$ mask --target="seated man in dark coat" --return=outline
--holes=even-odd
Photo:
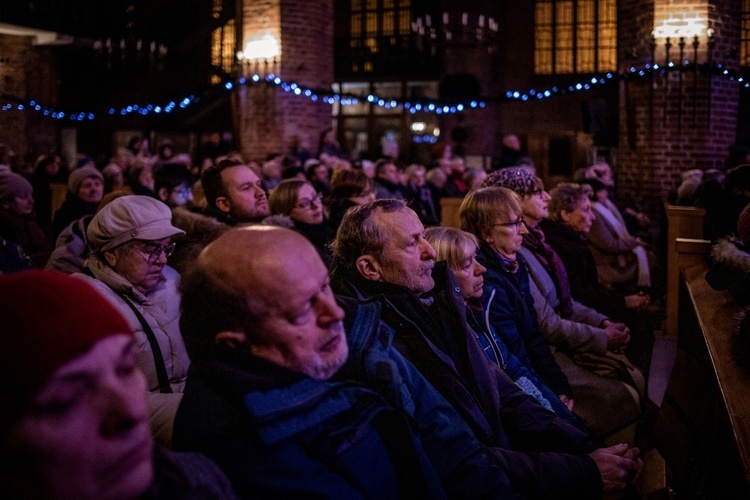
[[[174,426],[175,448],[198,451],[213,458],[225,471],[241,496],[269,497],[382,498],[437,498],[461,496],[496,498],[511,496],[508,480],[453,409],[406,360],[390,347],[392,331],[380,322],[378,304],[352,305],[347,338],[343,324],[344,313],[333,295],[325,267],[312,245],[300,234],[278,227],[250,227],[226,232],[201,253],[193,271],[184,276],[182,329],[192,360],[192,370]]]
[[[424,229],[413,211],[397,200],[379,200],[373,203],[353,208],[345,215],[334,243],[334,268],[332,285],[335,291],[364,301],[373,300],[382,303],[382,319],[395,330],[394,346],[417,367],[468,423],[481,443],[491,448],[492,456],[508,474],[515,493],[536,497],[596,497],[625,488],[642,467],[638,451],[623,444],[601,449],[584,433],[543,408],[531,397],[526,395],[498,368],[490,363],[466,322],[463,302],[456,278],[443,263],[434,264],[435,252],[423,236]]]

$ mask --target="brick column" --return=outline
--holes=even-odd
[[[275,63],[257,65],[261,72],[273,72],[287,82],[294,82],[306,87],[329,90],[333,80],[333,23],[332,0],[324,0],[313,2],[298,0],[243,0],[243,21],[238,45],[243,46],[246,41],[260,34],[268,33],[276,37],[282,51]],[[233,110],[238,128],[238,137],[242,153],[246,158],[261,159],[271,152],[286,151],[293,134],[301,135],[312,150],[316,149],[320,132],[332,125],[331,106],[320,101],[314,102],[303,96],[299,96],[276,87],[261,84],[239,89],[234,95]],[[257,66],[252,62],[245,73],[252,74]]]
[[[49,47],[32,45],[33,38],[29,36],[0,35],[0,92],[19,99],[35,99],[39,102],[54,105],[58,103],[57,85],[49,83],[58,81],[58,71]],[[29,168],[37,155],[57,151],[57,133],[59,122],[27,109],[18,111],[15,107],[7,111],[0,111],[0,143],[9,144],[18,156],[18,161],[27,165],[19,165],[22,171]],[[7,103],[3,100],[0,105]]]
[[[620,83],[620,126],[619,149],[615,168],[618,179],[618,193],[625,202],[654,214],[663,196],[671,189],[679,185],[681,171],[697,168],[704,169],[721,167],[730,145],[735,142],[739,92],[739,84],[724,77],[694,73],[691,69],[681,74],[677,71],[640,80],[634,79]],[[652,62],[651,33],[655,27],[665,26],[674,28],[689,29],[693,19],[699,20],[705,28],[699,30],[698,63],[704,63],[710,56],[713,63],[736,69],[739,65],[739,3],[728,0],[671,1],[667,0],[627,0],[620,2],[619,21],[620,73],[632,67],[640,68]],[[665,38],[657,33],[654,61],[662,67],[666,63]],[[669,60],[679,65],[679,38],[672,33]],[[694,63],[693,38],[685,38],[684,57]],[[715,43],[709,55],[705,26],[715,29]]]

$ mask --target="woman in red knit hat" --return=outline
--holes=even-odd
[[[29,271],[0,278],[0,316],[3,320],[0,374],[5,383],[3,410],[0,415],[0,498],[73,498],[88,499],[111,498],[235,498],[227,480],[214,464],[201,455],[171,453],[155,448],[149,427],[146,381],[136,364],[136,346],[128,324],[114,307],[83,281],[50,271]]]

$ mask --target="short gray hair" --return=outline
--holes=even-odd
[[[394,199],[381,199],[368,204],[360,205],[351,208],[345,213],[334,240],[331,244],[331,248],[335,265],[341,267],[350,272],[356,272],[356,260],[363,255],[371,255],[379,260],[389,235],[374,221],[374,216],[378,213],[391,213],[398,212],[407,208],[405,201]]]
[[[576,210],[585,198],[589,198],[592,193],[591,186],[586,184],[566,183],[559,183],[550,193],[551,198],[548,204],[548,210],[550,219],[556,221],[561,221],[561,212],[564,211],[570,213]]]

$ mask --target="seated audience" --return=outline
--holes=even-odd
[[[69,274],[80,272],[83,268],[86,260],[90,254],[90,248],[86,231],[94,215],[86,215],[67,226],[59,235],[45,268]],[[113,200],[129,194],[124,189],[106,194],[97,208],[97,212]]]
[[[483,169],[474,167],[472,168],[468,168],[464,174],[464,182],[468,191],[474,191],[480,188],[482,183],[487,176],[487,172]]]
[[[68,171],[62,167],[62,161],[60,157],[56,155],[41,155],[36,159],[33,172],[30,179],[33,189],[33,195],[35,202],[35,206],[38,219],[44,228],[48,229],[51,225],[53,213],[52,206],[52,184],[66,184]]]
[[[154,173],[154,190],[157,198],[166,204],[171,208],[188,205],[193,201],[193,181],[188,169],[184,165],[175,163],[165,163],[159,170]]]
[[[183,296],[183,334],[193,362],[186,392],[175,423],[175,443],[178,448],[203,452],[223,467],[242,497],[285,498],[437,498],[461,496],[502,499],[510,494],[504,474],[491,462],[458,416],[414,368],[390,348],[393,333],[379,321],[377,304],[360,307],[350,303],[345,332],[344,313],[331,291],[327,270],[311,244],[296,232],[276,227],[253,226],[226,232],[200,254],[193,269],[185,275],[181,288]],[[369,381],[368,388],[351,380]]]
[[[709,261],[710,267],[705,277],[706,281],[713,289],[722,291],[726,290],[743,309],[741,314],[739,327],[732,337],[732,354],[738,365],[746,369],[750,367],[750,317],[747,313],[750,302],[750,249],[746,242],[750,242],[750,204],[740,214],[737,226],[738,237],[725,237],[720,239],[712,246]]]
[[[7,240],[0,234],[0,275],[29,270],[33,268],[32,260],[25,254],[21,246],[14,242]]]
[[[551,192],[551,198],[548,205],[549,219],[543,219],[539,226],[544,233],[546,240],[558,255],[564,264],[569,280],[571,295],[577,301],[600,312],[617,321],[625,323],[631,330],[631,340],[626,349],[626,353],[639,367],[644,374],[649,370],[654,339],[653,332],[657,319],[654,314],[646,310],[651,302],[650,296],[642,291],[627,295],[600,284],[594,258],[587,244],[587,235],[595,218],[589,198],[591,191],[590,186],[568,183],[560,183]]]
[[[120,167],[120,166],[114,163],[110,163],[102,169],[102,173],[104,181],[104,190],[105,194],[125,189],[125,182],[123,172]]]
[[[551,199],[540,180],[525,168],[509,167],[493,173],[484,182],[489,186],[505,187],[512,190],[519,196],[523,222],[526,230],[519,253],[523,256],[530,275],[530,289],[540,328],[549,344],[555,347],[555,360],[569,379],[576,402],[576,412],[583,417],[588,429],[597,436],[614,440],[623,439],[633,442],[636,421],[640,415],[640,398],[645,390],[643,376],[622,353],[630,341],[630,332],[626,325],[613,322],[606,316],[572,299],[566,269],[559,257],[546,241],[538,224],[548,216],[547,202]],[[601,368],[600,364],[609,366],[611,358],[616,358],[616,365],[623,368],[599,374],[594,370]]]
[[[0,352],[0,373],[6,382],[3,411],[0,420],[0,480],[3,498],[86,499],[166,499],[183,498],[232,499],[236,497],[224,474],[211,462],[199,454],[168,452],[155,445],[149,432],[146,381],[137,364],[138,347],[128,323],[119,312],[86,283],[50,271],[32,271],[0,278],[0,315],[3,319],[3,348]]]
[[[268,201],[260,179],[253,169],[246,165],[241,159],[232,157],[220,160],[217,165],[207,168],[201,176],[201,184],[207,204],[204,208],[196,207],[192,209],[181,207],[174,210],[174,225],[186,232],[186,237],[180,241],[170,262],[178,271],[183,272],[188,269],[202,249],[221,234],[239,224],[260,223],[269,213]]]
[[[480,241],[477,261],[487,269],[481,299],[483,311],[483,323],[493,330],[503,343],[508,346],[510,352],[541,377],[555,395],[553,401],[556,406],[558,402],[571,412],[574,408],[573,391],[566,376],[559,367],[539,327],[530,288],[528,269],[524,258],[518,254],[526,231],[522,221],[522,213],[518,197],[513,191],[503,188],[484,188],[468,194],[462,205],[459,214],[462,228],[471,232]],[[557,406],[557,415],[569,416]]]
[[[326,197],[330,192],[330,170],[328,165],[314,158],[310,158],[303,164],[303,169],[307,178],[315,188],[317,192],[322,193]]]
[[[602,495],[603,485],[609,490],[620,490],[628,484],[630,471],[635,474],[639,468],[638,450],[623,444],[600,450],[589,435],[539,405],[536,400],[522,392],[503,371],[490,362],[466,321],[465,304],[455,277],[444,262],[435,264],[435,251],[423,237],[424,229],[415,213],[399,200],[386,199],[350,209],[345,216],[333,244],[334,257],[332,287],[337,293],[364,301],[375,301],[381,305],[383,319],[395,332],[394,345],[448,401],[473,430],[477,439],[491,450],[491,455],[508,475],[515,494],[536,497],[585,497]],[[618,478],[614,483],[601,479],[612,474]]]
[[[407,180],[405,190],[406,198],[410,208],[416,212],[419,217],[424,226],[434,226],[439,225],[439,220],[432,193],[426,182],[426,168],[421,165],[413,164],[406,168]]]
[[[103,175],[96,169],[89,166],[70,172],[68,179],[68,190],[66,198],[61,207],[55,212],[51,229],[51,236],[54,240],[62,230],[72,222],[84,216],[94,213],[103,196]]]
[[[435,250],[437,261],[444,260],[456,276],[466,305],[467,322],[475,333],[487,357],[507,373],[510,378],[526,393],[534,397],[541,405],[578,425],[580,421],[563,402],[563,395],[559,396],[551,389],[534,370],[530,363],[522,361],[509,350],[504,341],[489,321],[481,301],[484,291],[484,276],[487,269],[476,260],[480,244],[474,235],[458,229],[446,227],[426,228],[425,238]],[[543,347],[549,353],[548,347],[543,343]],[[557,367],[557,372],[563,377],[562,373]],[[573,401],[565,397],[565,402]],[[554,362],[550,352],[548,356]],[[540,333],[539,338],[544,341]]]
[[[128,174],[129,180],[129,184],[132,194],[157,198],[154,189],[154,179],[151,166],[143,159],[138,158],[133,164]]]
[[[593,192],[592,207],[595,217],[588,235],[589,246],[594,257],[600,282],[604,285],[617,288],[626,292],[641,290],[650,291],[652,282],[651,277],[651,268],[655,263],[655,257],[647,249],[644,241],[631,235],[619,210],[610,199],[606,186],[596,180],[588,180],[584,182],[591,186]]]
[[[308,181],[294,179],[290,179],[280,182],[271,194],[268,201],[271,215],[282,216],[287,220],[281,221],[269,221],[272,217],[266,220],[267,223],[288,227],[295,230],[307,238],[315,247],[326,265],[330,264],[330,252],[328,245],[333,237],[331,228],[324,216],[322,198]]]
[[[375,165],[375,195],[376,199],[384,199],[389,198],[402,200],[405,199],[404,192],[404,188],[400,183],[398,167],[393,160],[383,158],[377,161]]]
[[[183,392],[189,364],[189,359],[179,330],[180,300],[178,289],[179,274],[167,264],[167,259],[174,248],[173,237],[185,234],[171,224],[171,212],[164,204],[150,197],[130,195],[115,199],[96,214],[89,224],[86,231],[91,252],[85,263],[84,272],[72,275],[93,285],[126,319],[137,341],[137,364],[146,376],[152,429],[157,439],[168,446],[171,442],[172,423]]]
[[[23,248],[25,254],[37,262],[39,267],[43,266],[49,256],[51,246],[45,233],[36,218],[32,186],[23,176],[13,173],[0,173],[0,237],[18,244]]]
[[[329,220],[333,234],[335,234],[346,211],[351,207],[371,202],[375,200],[374,185],[372,179],[362,170],[353,169],[351,170],[340,170],[333,173],[331,180],[330,213]]]

